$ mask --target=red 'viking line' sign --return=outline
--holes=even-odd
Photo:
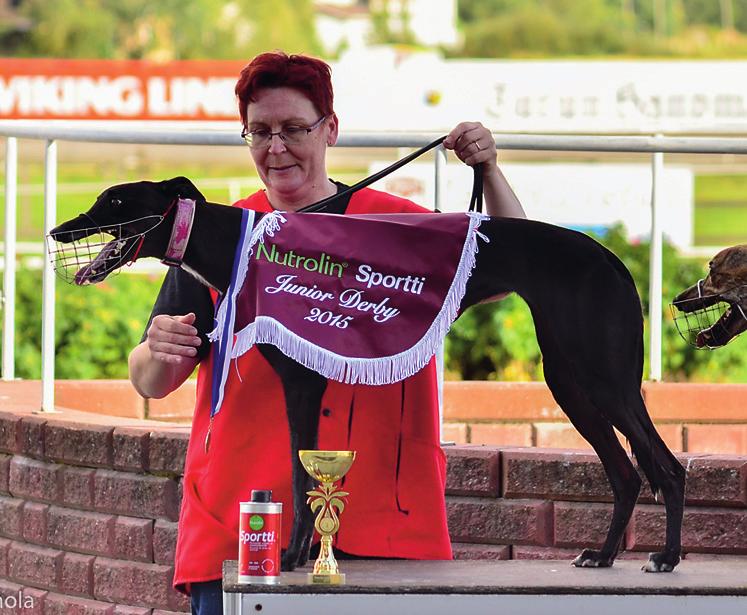
[[[209,336],[220,345],[218,365],[227,370],[230,359],[241,355],[256,343],[271,343],[293,359],[328,378],[348,383],[383,384],[399,381],[417,372],[430,360],[457,314],[474,263],[481,214],[384,214],[346,215],[277,213],[266,214],[251,231],[254,213],[245,209],[245,230],[237,252],[232,282],[218,309],[216,329]],[[221,391],[216,402],[216,412],[220,405]]]
[[[176,61],[165,64],[135,60],[121,60],[23,59],[3,58],[0,64],[0,119],[163,120],[236,121],[238,116],[234,87],[244,63],[233,61]]]

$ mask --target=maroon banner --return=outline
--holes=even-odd
[[[256,343],[272,343],[297,361],[329,378],[351,383],[382,384],[399,381],[418,371],[430,360],[456,316],[475,258],[477,231],[482,216],[475,214],[403,214],[338,216],[325,214],[273,213],[260,219],[247,246],[251,255],[238,270],[236,288],[227,293],[235,304],[235,344],[230,355],[237,357]],[[225,309],[221,304],[216,332],[221,330]]]

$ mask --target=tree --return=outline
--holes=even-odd
[[[620,0],[502,0],[466,0],[460,6],[460,17],[464,20],[465,40],[462,56],[497,57],[517,55],[573,55],[615,53],[623,51],[625,44],[624,33],[634,31],[634,15],[621,11]]]
[[[708,25],[728,29],[736,29],[742,32],[747,32],[747,3],[741,0],[736,3],[732,0],[720,0],[716,2],[712,0],[683,0],[684,7],[688,24]]]
[[[151,59],[160,60],[208,58],[213,59],[246,59],[262,51],[279,48],[316,54],[322,51],[316,37],[311,0],[153,0],[25,0],[19,10],[33,22],[33,27],[19,38],[9,55],[85,58]]]
[[[721,24],[724,29],[734,29],[734,9],[733,0],[720,0],[719,5],[720,3]]]
[[[115,42],[112,36],[115,26],[114,16],[107,10],[101,10],[101,2],[97,0],[58,0],[54,2],[48,2],[44,0],[26,0],[20,7],[21,14],[28,17],[33,25],[18,41],[18,55],[69,57],[110,57],[114,54]]]
[[[460,0],[459,14],[464,32],[464,48],[453,52],[463,56],[491,57],[566,56],[622,54],[632,56],[726,57],[743,57],[747,46],[747,38],[738,33],[747,31],[747,0],[713,0]]]
[[[473,24],[482,20],[493,18],[498,16],[515,10],[530,3],[523,0],[460,0],[458,6],[458,18],[465,24]]]

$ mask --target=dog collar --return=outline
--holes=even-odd
[[[195,201],[191,199],[185,199],[179,198],[176,204],[176,209],[175,218],[169,242],[162,263],[171,266],[181,266],[191,233],[195,211]]]

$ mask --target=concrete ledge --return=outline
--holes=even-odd
[[[195,399],[196,380],[188,380],[178,389],[163,399],[145,399],[140,396],[128,380],[56,380],[54,390],[55,407],[59,409],[70,409],[100,415],[133,419],[141,419],[166,420],[172,422],[191,422]],[[41,408],[42,386],[40,380],[18,380],[16,381],[0,381],[0,410],[37,411]]]
[[[543,382],[526,382],[450,381],[444,384],[444,439],[459,443],[572,448],[589,448],[587,444],[572,427]],[[644,382],[642,390],[650,413],[661,436],[674,452],[690,452],[747,454],[747,385],[734,384],[664,383]],[[194,404],[196,381],[191,379],[166,398],[143,400],[127,380],[77,381],[60,380],[55,383],[56,406],[91,413],[137,419],[145,418],[182,423],[191,422]],[[39,410],[41,402],[41,383],[37,381],[0,382],[0,410]]]
[[[311,585],[307,583],[305,570],[285,574],[281,585],[246,585],[237,583],[237,561],[224,562],[224,591],[232,593],[261,594],[299,593],[304,594],[496,594],[546,594],[555,595],[584,594],[606,595],[747,596],[747,561],[733,562],[733,566],[715,562],[682,563],[673,574],[645,574],[640,569],[642,561],[618,561],[612,568],[594,571],[546,561],[386,561],[346,561],[339,564],[348,577],[346,585]]]
[[[503,382],[451,381],[444,384],[444,418],[443,439],[454,442],[506,446],[525,446],[590,449],[588,445],[572,426],[543,383],[513,383]],[[736,384],[663,383],[645,382],[641,390],[650,414],[660,435],[674,452],[747,454],[747,385]]]
[[[444,418],[449,421],[485,421],[498,420],[509,423],[520,421],[563,421],[566,417],[543,382],[446,381],[444,385]],[[747,384],[713,384],[644,382],[642,388],[643,395],[652,418],[656,421],[739,422],[747,423]]]
[[[650,413],[655,421],[671,421],[705,423],[726,422],[743,423],[747,422],[747,385],[741,384],[674,383],[656,382],[644,382],[643,387],[643,394]]]
[[[540,382],[446,381],[444,385],[444,418],[449,421],[470,420],[499,420],[509,422],[536,420],[563,420],[565,416],[545,384]]]

